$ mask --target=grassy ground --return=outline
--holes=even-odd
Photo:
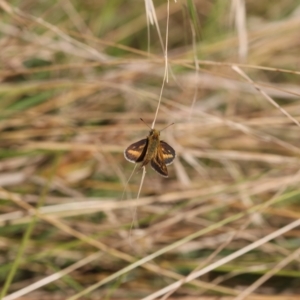
[[[32,1],[0,1],[0,202],[0,282],[2,299],[158,299],[235,299],[292,300],[300,298],[300,162],[299,45],[300,8],[296,1],[245,1],[201,0],[155,1],[153,11],[149,0],[146,11],[143,1]],[[123,151],[131,143],[147,136],[149,129],[139,118],[151,126],[158,107],[155,128],[160,129],[171,123],[176,123],[162,132],[160,136],[176,150],[177,157],[172,165],[168,166],[169,178],[162,178],[148,166],[142,183],[142,171],[135,171],[128,184],[134,165],[124,159]],[[163,49],[167,49],[168,65],[168,82],[163,85],[166,63]],[[155,17],[154,25],[146,25],[150,18],[152,12]]]

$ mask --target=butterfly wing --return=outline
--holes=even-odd
[[[170,165],[172,163],[176,156],[176,152],[175,151],[170,145],[163,141],[160,141],[160,143],[162,151],[163,156],[163,160],[166,165]]]
[[[124,150],[124,157],[129,161],[133,163],[137,163],[142,162],[145,156],[147,149],[148,143],[148,139],[143,139],[139,141],[132,144]]]
[[[168,177],[168,171],[165,163],[163,157],[163,152],[160,150],[162,149],[158,149],[155,156],[152,158],[151,163],[151,167],[157,172],[164,177]]]

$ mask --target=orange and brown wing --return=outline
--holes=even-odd
[[[166,165],[170,165],[174,160],[176,156],[176,152],[175,151],[170,145],[163,141],[160,141],[160,143],[162,151],[163,156],[163,160]]]
[[[133,163],[137,163],[142,162],[145,156],[147,149],[148,144],[148,140],[147,139],[143,139],[139,141],[132,144],[124,150],[124,157],[129,161]]]
[[[161,149],[158,149],[155,156],[154,157],[151,161],[151,167],[157,172],[164,177],[168,177],[168,171],[165,162],[164,163],[163,153]]]

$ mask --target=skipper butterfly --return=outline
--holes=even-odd
[[[127,160],[133,163],[142,163],[141,168],[145,166],[150,162],[152,168],[157,172],[164,177],[168,177],[168,173],[167,166],[172,163],[176,156],[175,150],[171,146],[165,142],[160,140],[160,131],[155,129],[151,129],[146,139],[143,139],[130,145],[124,152],[124,155]]]

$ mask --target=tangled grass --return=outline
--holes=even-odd
[[[300,8],[295,1],[279,0],[275,5],[269,1],[213,1],[201,0],[169,2],[145,0],[146,6],[138,1],[0,1],[1,16],[0,37],[1,52],[0,87],[0,281],[2,299],[181,299],[292,300],[300,298],[300,204],[300,163],[299,44]],[[177,157],[173,165],[169,166],[169,178],[164,179],[148,167],[143,181],[141,171],[133,171],[133,165],[124,159],[123,151],[131,143],[147,136],[149,130],[139,119],[152,123],[157,109],[156,128],[160,129],[171,123],[176,123],[162,132],[160,136],[176,149]],[[168,82],[163,81],[168,69]]]

